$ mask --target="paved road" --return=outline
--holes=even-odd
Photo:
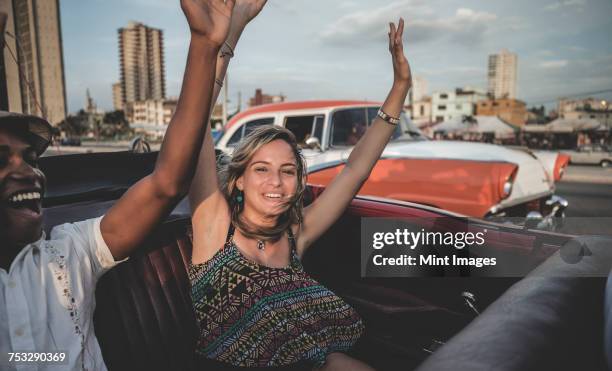
[[[604,184],[612,185],[612,168],[603,168],[599,166],[587,165],[571,165],[567,168],[562,180],[566,182],[589,183]]]
[[[569,233],[588,234],[601,234],[612,235],[612,169],[604,169],[592,166],[570,166],[566,175],[570,175],[557,184],[557,194],[568,200],[569,206],[566,212],[566,226],[563,230]]]
[[[612,217],[612,185],[606,184],[597,184],[570,182],[561,182],[557,184],[557,194],[563,197],[569,201],[570,206],[565,214],[569,217]],[[612,230],[612,225],[609,226]]]

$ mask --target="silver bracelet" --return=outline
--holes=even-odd
[[[384,121],[390,124],[395,126],[399,124],[400,120],[399,118],[392,117],[383,111],[382,108],[378,111],[377,116],[380,118]]]

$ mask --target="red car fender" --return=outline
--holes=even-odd
[[[393,158],[379,160],[359,192],[360,195],[370,195],[395,199],[423,204],[474,217],[483,217],[491,208],[502,200],[503,183],[510,178],[518,165],[502,162],[487,162],[464,160],[434,159]],[[334,177],[342,171],[344,164],[309,173],[308,178],[309,183],[328,185]]]
[[[569,155],[565,154],[559,153],[555,162],[554,173],[554,182],[559,181],[562,177],[564,173],[565,169],[568,165],[571,157]]]

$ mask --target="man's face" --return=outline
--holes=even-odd
[[[13,132],[0,128],[0,239],[4,239],[13,247],[22,247],[40,238],[42,231],[42,196],[44,192],[45,180],[44,174],[38,168],[38,157],[35,150],[26,142]],[[8,253],[4,251],[0,253]]]

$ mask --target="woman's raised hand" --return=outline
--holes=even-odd
[[[236,0],[181,0],[181,7],[186,17],[193,37],[203,38],[216,46],[221,46],[225,41],[228,34],[231,22],[232,13]]]
[[[402,37],[404,29],[404,22],[403,18],[400,18],[397,28],[394,23],[390,23],[389,40],[389,50],[392,56],[392,60],[394,73],[394,83],[407,83],[411,86],[411,73],[408,61],[404,54]]]
[[[243,27],[247,24],[258,15],[266,4],[268,0],[235,0],[236,3],[234,9],[232,22],[238,25]]]

